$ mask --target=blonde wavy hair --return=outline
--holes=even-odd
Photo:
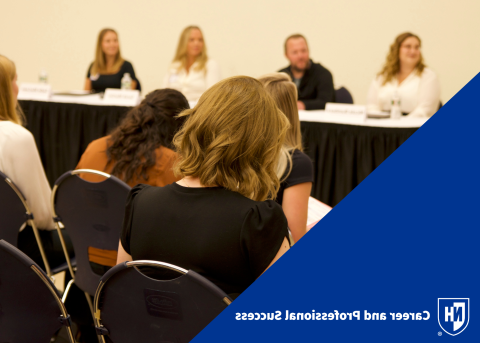
[[[203,33],[198,26],[188,26],[182,31],[177,47],[175,56],[172,63],[179,62],[180,64],[178,71],[182,69],[186,69],[187,63],[187,49],[189,40],[192,30],[196,29],[199,30],[202,35],[203,43],[203,47],[202,51],[196,59],[197,65],[195,68],[196,71],[206,70],[206,64],[208,60],[206,43],[203,37]]]
[[[410,32],[406,32],[397,36],[394,42],[391,44],[389,52],[387,56],[386,61],[382,69],[378,74],[378,76],[383,76],[383,85],[384,85],[396,77],[400,69],[400,63],[399,56],[400,48],[402,44],[407,38],[414,37],[418,40],[421,47],[421,42],[420,38],[416,35]],[[420,59],[416,67],[416,72],[420,76],[426,66],[424,63],[422,54],[420,54]]]
[[[290,123],[290,129],[287,131],[284,143],[280,153],[279,162],[277,166],[277,175],[280,179],[280,183],[288,177],[292,169],[292,155],[294,150],[298,150],[303,151],[301,132],[297,104],[298,96],[296,87],[287,73],[272,73],[260,77],[259,80],[263,85],[267,92],[272,96],[276,103],[278,108],[286,115]]]
[[[236,76],[218,82],[203,94],[194,108],[182,112],[179,116],[188,118],[173,140],[178,156],[174,169],[175,175],[199,177],[202,185],[216,185],[239,193],[252,200],[261,201],[275,198],[280,184],[276,171],[279,154],[289,125],[287,117],[278,109],[273,99],[258,80],[245,76]]]
[[[119,70],[124,62],[124,60],[121,55],[120,46],[116,56],[114,64],[111,70],[107,70],[105,53],[103,51],[102,46],[102,42],[104,37],[108,32],[112,32],[116,34],[118,40],[118,33],[114,29],[108,28],[104,28],[106,29],[101,30],[98,36],[96,48],[95,59],[92,65],[90,72],[91,75],[95,75],[108,72],[114,72]]]
[[[6,57],[0,54],[0,120],[6,120],[21,125],[25,124],[25,120],[23,112],[18,104],[13,91],[12,83],[16,75],[16,68],[14,63]]]

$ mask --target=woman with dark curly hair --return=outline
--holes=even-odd
[[[411,117],[430,117],[438,110],[440,103],[440,85],[436,74],[424,64],[424,60],[421,51],[421,41],[418,36],[409,32],[398,35],[390,48],[384,66],[372,83],[370,87],[367,99],[367,104],[370,110],[377,110],[390,111],[393,98],[399,98],[401,112]]]
[[[172,167],[177,155],[173,150],[172,139],[185,120],[184,116],[177,119],[176,115],[185,109],[189,109],[188,102],[181,92],[171,89],[164,89],[151,92],[139,105],[132,109],[110,135],[96,140],[90,143],[75,169],[93,169],[106,172],[119,178],[131,186],[141,183],[162,187],[180,179],[173,174]],[[93,182],[102,181],[102,178],[88,175],[80,175],[85,179]]]

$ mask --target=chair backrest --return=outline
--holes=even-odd
[[[172,343],[189,342],[207,325],[231,303],[231,299],[220,289],[208,280],[192,270],[186,270],[170,264],[160,262],[139,260],[119,264],[108,271],[102,278],[95,296],[95,308],[97,332],[103,332],[115,343],[139,342],[146,343],[170,342]],[[183,275],[171,280],[156,280],[146,276],[139,271],[138,267],[145,267],[164,268],[176,271]]]
[[[17,247],[18,235],[20,228],[27,220],[27,212],[23,203],[20,197],[25,198],[20,191],[8,177],[0,171],[0,239],[2,239]],[[19,195],[16,191],[20,192]]]
[[[75,253],[77,268],[75,275],[75,284],[81,289],[91,295],[94,294],[101,276],[93,272],[90,266],[88,251],[90,247],[104,250],[117,251],[122,227],[126,199],[130,190],[129,186],[114,176],[93,170],[83,169],[68,172],[62,175],[55,183],[52,195],[52,202],[55,219],[63,224],[72,242]],[[77,175],[81,173],[88,173],[106,176],[104,181],[98,183],[86,181]]]
[[[339,89],[336,89],[335,94],[335,102],[338,103],[352,104],[354,103],[353,98],[350,92],[344,87],[340,87]]]
[[[141,84],[138,78],[137,77],[136,83],[137,81],[136,86],[136,90],[142,91],[140,90],[142,90],[141,85]]]
[[[48,343],[57,330],[67,324],[70,342],[74,342],[71,334],[69,317],[54,285],[50,279],[32,259],[4,240],[0,240],[0,342],[19,343]]]

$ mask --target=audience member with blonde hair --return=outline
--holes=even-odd
[[[24,122],[23,114],[17,102],[18,89],[16,68],[14,63],[4,56],[0,55],[0,170],[14,182],[24,195],[28,205],[34,216],[34,222],[38,229],[50,265],[57,266],[65,261],[63,252],[53,220],[50,204],[51,189],[47,180],[33,136],[29,131],[22,126]],[[43,262],[33,231],[29,228],[21,227],[18,239],[18,247],[28,255],[42,267]],[[68,247],[72,251],[71,241],[65,235]]]
[[[367,105],[370,110],[378,110],[389,111],[391,108],[392,99],[398,97],[400,101],[400,110],[406,115],[413,117],[430,117],[439,109],[440,101],[440,86],[439,81],[435,73],[425,65],[421,51],[421,41],[418,36],[409,32],[398,35],[390,48],[384,67],[373,81],[368,92]]]
[[[96,48],[95,59],[88,69],[84,89],[87,90],[93,90],[97,92],[103,92],[107,88],[121,88],[121,80],[127,72],[132,80],[131,89],[137,89],[137,79],[132,65],[130,62],[123,59],[120,50],[117,32],[109,27],[101,30],[98,36]]]
[[[206,91],[195,107],[179,114],[187,120],[173,140],[179,158],[174,168],[176,173],[183,178],[179,181],[161,188],[142,185],[133,188],[128,198],[120,244],[117,263],[141,259],[158,260],[196,271],[214,283],[227,293],[233,295],[241,293],[248,287],[289,248],[287,222],[281,207],[274,200],[280,185],[276,172],[278,159],[289,124],[287,119],[258,80],[243,75],[221,81]]]
[[[186,98],[178,91],[171,89],[162,89],[150,92],[139,105],[130,110],[118,126],[107,136],[98,139],[89,144],[76,168],[81,169],[93,169],[103,171],[116,176],[132,187],[140,183],[161,187],[179,180],[173,173],[173,164],[176,158],[172,142],[174,135],[183,124],[185,117],[175,117],[182,111],[190,108]],[[101,176],[81,175],[85,179],[98,182],[103,180]]]
[[[188,26],[183,31],[180,37],[175,56],[164,80],[163,87],[176,89],[186,96],[189,101],[197,101],[204,92],[216,83],[221,80],[221,75],[219,66],[216,61],[208,58],[207,49],[202,32],[198,26]]]
[[[277,170],[277,175],[281,181],[280,187],[276,200],[282,207],[287,218],[289,227],[293,238],[296,243],[306,232],[308,211],[308,200],[311,192],[313,180],[313,165],[310,159],[303,151],[299,119],[297,105],[297,91],[295,85],[287,74],[283,73],[272,73],[264,76],[258,79],[264,86],[267,92],[272,96],[280,110],[286,115],[290,122],[290,128],[287,132],[285,141],[281,152]]]

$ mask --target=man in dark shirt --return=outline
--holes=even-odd
[[[297,87],[298,93],[298,100],[297,104],[299,110],[305,110],[324,109],[327,102],[335,102],[335,94],[332,74],[328,70],[318,63],[314,63],[309,57],[309,51],[307,42],[304,36],[299,34],[294,34],[287,38],[285,42],[285,56],[290,62],[290,66],[279,71],[289,74]]]

